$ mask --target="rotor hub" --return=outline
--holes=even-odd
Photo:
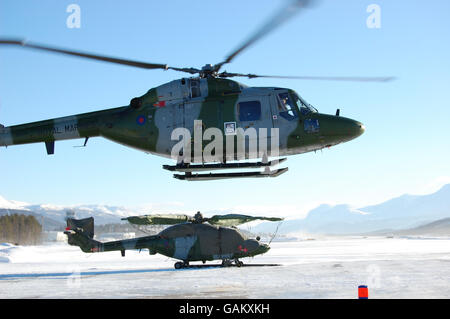
[[[202,78],[206,78],[217,77],[218,75],[217,71],[212,64],[205,64],[202,68],[200,72],[200,77]]]

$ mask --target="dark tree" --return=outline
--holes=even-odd
[[[42,237],[42,227],[34,216],[30,215],[16,214],[11,215],[0,216],[0,242],[9,242],[18,244],[23,245],[31,245],[40,244]]]

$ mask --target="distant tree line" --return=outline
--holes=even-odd
[[[0,242],[6,242],[23,245],[32,245],[39,244],[42,239],[42,227],[39,223],[34,216],[30,215],[18,214],[14,214],[10,215],[5,215],[0,217]]]

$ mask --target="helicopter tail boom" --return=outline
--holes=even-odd
[[[45,142],[47,145],[47,150],[49,154],[54,153],[49,150],[49,145],[55,141],[61,140],[81,138],[82,137],[78,129],[78,121],[75,115],[61,118],[41,121],[19,125],[12,126],[3,128],[0,134],[0,146],[6,146],[41,142]]]
[[[88,253],[115,251],[121,251],[122,256],[125,256],[125,250],[134,249],[149,249],[150,251],[154,251],[160,240],[159,236],[149,236],[138,238],[106,242],[100,242],[94,239],[94,221],[93,217],[83,219],[67,219],[67,227],[64,233],[68,236],[68,244],[75,246],[79,246],[83,252]]]
[[[54,141],[84,138],[99,136],[103,125],[107,125],[111,116],[111,118],[119,112],[127,107],[121,107],[112,109],[80,114],[34,122],[11,126],[6,127],[2,125],[0,127],[0,146],[5,146],[44,142],[49,155],[54,153]]]
[[[0,146],[5,146],[12,145],[12,140],[11,133],[9,128],[5,128],[4,126],[0,124]]]

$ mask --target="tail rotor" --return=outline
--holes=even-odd
[[[70,218],[67,219],[67,227],[64,232],[68,237],[68,244],[75,246],[79,246],[83,252],[96,252],[100,251],[101,243],[93,239],[94,237],[94,217],[82,219],[79,220]]]

